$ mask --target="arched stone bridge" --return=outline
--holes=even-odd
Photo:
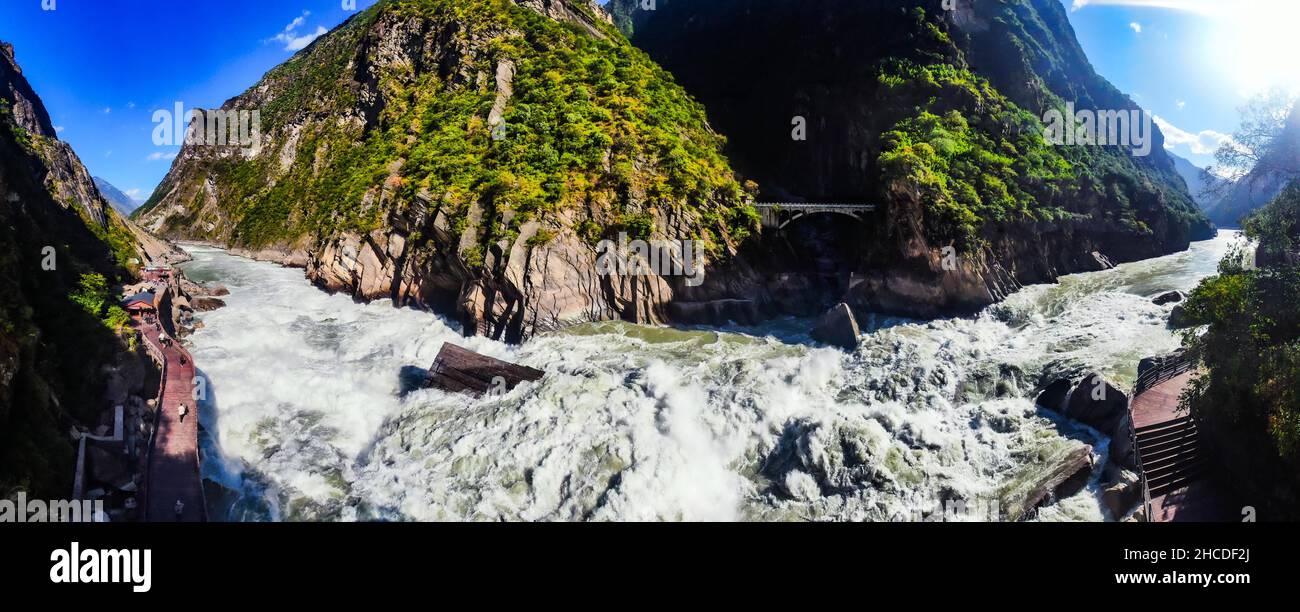
[[[804,216],[812,214],[841,214],[850,216],[861,220],[865,218],[865,214],[876,210],[876,204],[854,203],[789,203],[757,202],[753,205],[760,213],[763,227],[773,229],[782,229],[794,221]]]

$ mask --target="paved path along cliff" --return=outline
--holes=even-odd
[[[135,322],[149,351],[160,364],[162,375],[156,419],[156,426],[148,456],[145,489],[144,520],[155,522],[171,521],[204,522],[207,518],[200,468],[197,403],[192,398],[195,369],[191,356],[173,340],[164,342],[164,330],[137,318]],[[169,272],[146,272],[146,281],[167,281]],[[181,513],[176,512],[178,500],[182,505]],[[180,410],[183,404],[187,412],[183,417]]]

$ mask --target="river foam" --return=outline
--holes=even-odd
[[[1071,445],[1087,442],[1104,454],[1107,442],[1095,432],[1054,421],[1032,405],[1033,390],[1054,378],[1096,369],[1124,384],[1132,381],[1138,358],[1177,347],[1177,338],[1163,327],[1170,306],[1154,306],[1148,298],[1163,289],[1189,289],[1214,268],[1232,236],[1228,234],[1184,253],[1025,289],[975,317],[919,322],[876,317],[858,350],[850,353],[814,345],[804,333],[810,322],[787,319],[760,327],[723,330],[654,328],[616,323],[588,325],[539,337],[520,347],[463,336],[441,317],[380,302],[364,305],[316,290],[295,270],[242,259],[214,249],[193,247],[187,275],[227,285],[227,308],[199,315],[205,326],[192,336],[194,355],[213,392],[200,412],[205,431],[205,476],[231,492],[212,501],[214,517],[247,520],[914,520],[953,500],[975,504],[992,500],[995,506]],[[448,340],[483,353],[546,370],[548,376],[499,398],[475,399],[434,390],[406,390],[401,371],[427,367]],[[1041,516],[1051,520],[1103,520],[1095,485]]]

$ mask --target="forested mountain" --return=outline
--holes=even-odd
[[[572,0],[384,0],[323,36],[224,108],[261,111],[262,139],[250,148],[186,145],[158,189],[137,215],[148,228],[167,237],[210,240],[306,267],[315,283],[363,298],[387,297],[456,314],[468,330],[517,341],[536,330],[596,319],[661,320],[672,289],[661,277],[611,278],[596,274],[594,244],[619,234],[700,239],[715,258],[726,258],[757,224],[721,151],[723,141],[706,123],[703,110],[642,52],[629,45],[595,3]]]
[[[704,104],[715,126],[730,140],[727,153],[740,173],[760,184],[764,200],[883,202],[879,216],[847,241],[872,245],[854,257],[863,279],[851,296],[856,307],[934,315],[951,307],[984,305],[1024,283],[1048,281],[1059,275],[1180,250],[1214,232],[1182,183],[1155,127],[1147,157],[1118,146],[1047,146],[1043,120],[1050,110],[1133,111],[1140,107],[1095,72],[1077,41],[1060,0],[998,0],[955,3],[954,11],[938,0],[911,3],[835,0],[659,0],[650,11],[634,0],[612,0],[615,21]],[[966,255],[961,273],[949,274],[939,263],[944,245],[954,245]],[[807,122],[807,140],[791,138],[792,120]]]

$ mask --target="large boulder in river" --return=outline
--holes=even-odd
[[[851,350],[857,348],[861,332],[850,307],[844,303],[840,303],[822,316],[817,325],[812,332],[812,337],[817,341]]]
[[[1074,385],[1070,379],[1058,379],[1047,386],[1036,398],[1036,405],[1051,411],[1059,413],[1064,412],[1065,406],[1065,401]]]
[[[203,296],[201,297],[195,297],[192,301],[193,309],[202,312],[212,311],[227,306],[224,300],[212,297]]]
[[[1030,518],[1039,508],[1072,496],[1082,490],[1090,479],[1094,466],[1094,459],[1091,446],[1071,440],[1062,440],[1059,442],[1040,449],[1026,458],[1026,462],[1017,472],[1010,474],[998,492],[999,502],[1007,521],[1013,522]]]
[[[1113,431],[1107,432],[1111,439],[1110,445],[1109,460],[1118,466],[1129,469],[1136,469],[1137,460],[1131,411],[1126,410]]]
[[[1115,431],[1123,418],[1128,412],[1128,396],[1099,374],[1089,373],[1067,398],[1065,416],[1088,425],[1104,433],[1109,434]]]
[[[1186,297],[1183,292],[1174,290],[1176,291],[1169,291],[1161,294],[1152,299],[1152,303],[1156,305],[1166,305],[1168,304],[1182,302]]]
[[[1185,306],[1182,303],[1174,307],[1170,313],[1168,323],[1169,327],[1173,329],[1181,329],[1194,326],[1194,323],[1187,318]]]

